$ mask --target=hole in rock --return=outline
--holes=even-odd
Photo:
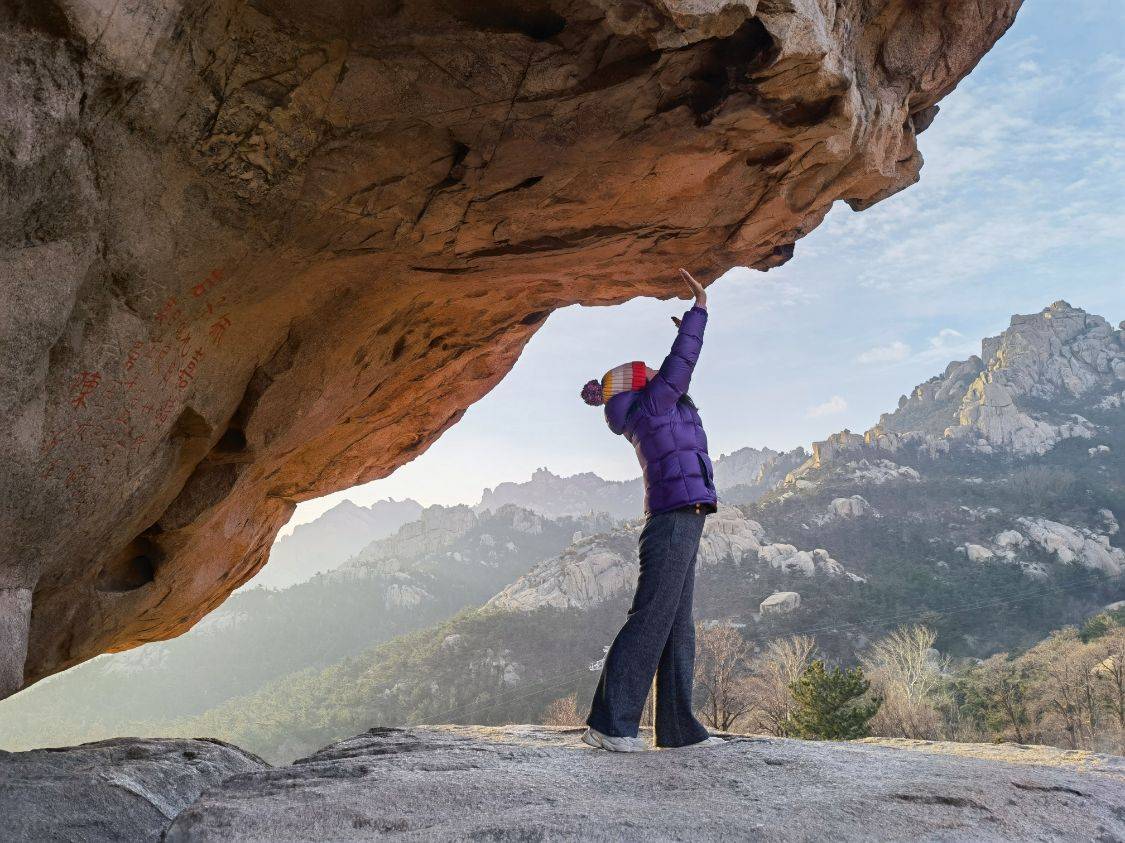
[[[32,3],[6,2],[0,3],[0,10],[16,22],[55,38],[77,40],[65,12],[55,0],[38,0]]]
[[[780,142],[764,144],[751,150],[748,154],[745,162],[747,166],[760,166],[767,167],[776,165],[787,159],[794,152],[791,144]]]
[[[247,448],[247,440],[244,431],[238,428],[232,426],[227,429],[216,444],[213,450],[216,456],[232,455],[244,452]]]
[[[179,530],[197,520],[202,514],[225,498],[233,488],[242,469],[241,460],[226,458],[212,452],[209,459],[199,464],[188,478],[180,492],[160,517],[157,524],[164,531]]]
[[[172,427],[171,433],[172,437],[187,438],[208,438],[211,433],[211,426],[203,416],[192,407],[186,406]]]
[[[567,20],[549,7],[547,2],[520,2],[516,0],[492,0],[485,2],[470,0],[463,5],[458,4],[450,10],[455,18],[484,30],[519,33],[537,41],[544,41],[560,33],[566,26]]]
[[[772,62],[778,53],[774,40],[760,20],[751,17],[728,38],[716,40],[693,78],[692,90],[686,99],[700,125],[708,125],[723,102],[732,91],[753,89],[751,75]]]
[[[779,123],[788,128],[796,128],[815,125],[822,122],[834,113],[841,101],[841,96],[832,96],[821,100],[796,102],[783,105],[774,112]]]
[[[153,540],[142,534],[104,565],[98,576],[95,587],[98,591],[110,593],[121,593],[136,590],[154,581],[156,570],[164,554]]]

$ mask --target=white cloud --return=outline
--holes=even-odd
[[[917,354],[919,359],[947,362],[957,359],[961,359],[980,352],[980,341],[966,337],[957,330],[950,328],[943,328],[935,335],[928,339],[928,347]]]
[[[973,75],[944,101],[935,125],[918,140],[926,161],[920,184],[863,213],[860,220],[831,219],[828,224],[848,228],[847,245],[833,244],[836,259],[863,254],[863,269],[856,280],[867,289],[914,297],[922,305],[933,295],[959,290],[1009,272],[1013,266],[1035,266],[1100,249],[1114,249],[1125,226],[1125,212],[1119,200],[1125,180],[1125,137],[1115,129],[1125,95],[1125,61],[1113,55],[1054,57],[1032,39],[1001,42],[989,59],[994,65],[989,73]],[[1078,106],[1072,94],[1076,89],[1086,93]]]
[[[811,407],[806,414],[808,418],[813,418],[841,413],[847,410],[847,403],[845,399],[838,395],[834,395],[827,401],[821,404]]]
[[[888,362],[895,362],[905,360],[910,354],[910,348],[906,343],[896,340],[887,345],[873,347],[863,352],[856,357],[856,361],[862,364],[870,364]]]

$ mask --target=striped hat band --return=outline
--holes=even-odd
[[[648,377],[645,363],[641,361],[632,361],[618,366],[606,372],[602,379],[602,386],[604,401],[608,400],[619,393],[642,389],[647,383]]]

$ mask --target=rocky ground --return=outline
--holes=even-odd
[[[912,751],[869,743],[820,743],[742,736],[717,749],[666,751],[622,756],[589,749],[578,742],[580,731],[514,726],[501,728],[455,727],[377,730],[334,745],[289,767],[237,776],[184,811],[167,831],[167,841],[400,838],[406,840],[458,839],[525,840],[871,840],[1113,840],[1125,836],[1125,763],[1112,759],[1043,748],[955,746],[956,755],[941,751],[949,745],[910,744]]]
[[[0,801],[7,839],[134,840],[196,841],[353,840],[392,837],[404,840],[924,840],[1119,840],[1125,837],[1125,761],[1118,758],[1013,744],[996,746],[882,740],[841,743],[738,736],[716,749],[659,751],[636,755],[612,755],[580,744],[580,730],[512,726],[378,729],[335,744],[289,766],[272,769],[226,745],[195,741],[122,740],[63,750],[0,755]]]
[[[265,769],[266,763],[236,747],[215,740],[150,739],[122,738],[70,747],[14,753],[0,752],[0,839],[7,841],[156,841],[169,823],[205,790],[236,774]]]

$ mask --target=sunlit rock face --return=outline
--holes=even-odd
[[[503,376],[553,308],[576,302],[604,304],[672,292],[671,270],[683,264],[709,280],[732,265],[777,266],[840,198],[859,210],[916,181],[921,163],[915,141],[943,97],[1011,24],[1019,0],[703,3],[685,0],[507,2],[503,0],[184,1],[15,0],[0,10],[0,232],[0,425],[1,625],[0,694],[95,655],[185,631],[264,564],[273,537],[297,502],[383,476],[421,452]]]
[[[1115,329],[1106,319],[1059,300],[1035,314],[1013,316],[1009,327],[997,336],[983,339],[981,355],[949,363],[944,372],[915,387],[910,396],[901,396],[897,410],[882,415],[878,423],[861,435],[845,430],[813,445],[813,456],[787,475],[786,483],[798,489],[814,487],[827,473],[878,484],[899,479],[920,480],[919,471],[884,458],[886,454],[920,452],[935,457],[955,452],[1026,457],[1044,454],[1066,439],[1096,437],[1100,427],[1080,413],[1120,409],[1125,381],[1125,321]],[[1103,443],[1087,450],[1091,458],[1105,457],[1113,450]]]

